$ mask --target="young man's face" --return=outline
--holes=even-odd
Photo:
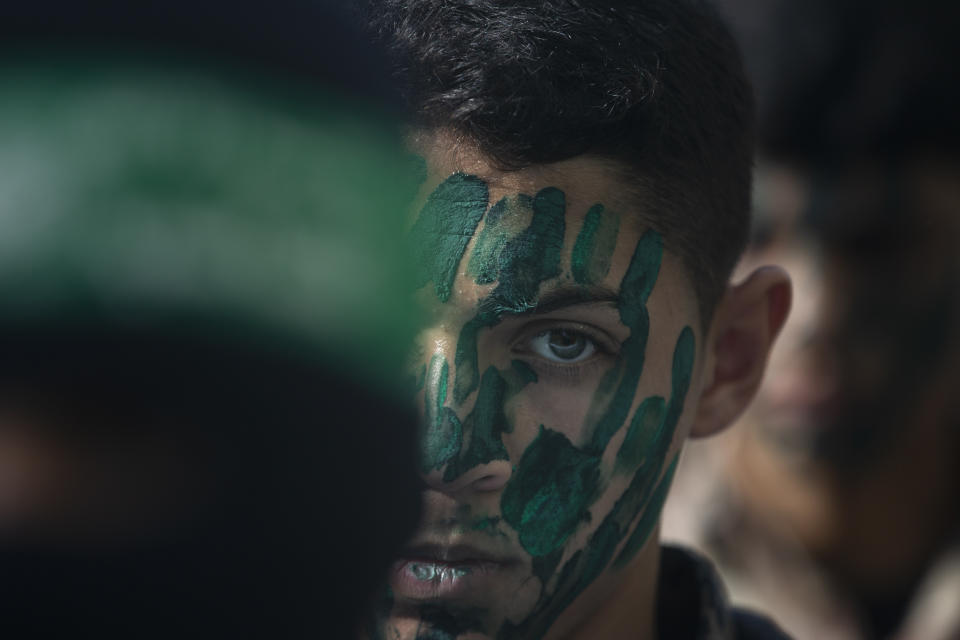
[[[663,249],[663,238],[640,222],[639,213],[599,160],[585,158],[509,173],[494,170],[476,154],[448,152],[436,142],[425,147],[428,175],[410,233],[420,262],[418,299],[430,318],[417,344],[411,368],[422,421],[420,441],[425,513],[421,527],[393,569],[372,636],[394,638],[535,638],[567,632],[604,607],[614,594],[632,593],[651,601],[657,558],[656,525],[700,389],[700,318],[696,300],[679,259]]]

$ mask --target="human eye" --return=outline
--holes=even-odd
[[[551,362],[566,364],[578,363],[589,359],[597,353],[598,347],[597,343],[587,335],[582,332],[566,328],[551,328],[534,335],[528,342],[529,352]]]
[[[561,384],[578,384],[587,379],[591,379],[607,369],[620,352],[621,343],[617,336],[601,326],[588,322],[550,318],[527,323],[516,329],[510,341],[512,355],[524,361],[540,376],[540,382],[550,381]]]

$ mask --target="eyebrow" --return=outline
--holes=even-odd
[[[554,289],[542,295],[536,303],[520,310],[503,310],[501,315],[522,316],[544,314],[573,306],[605,304],[617,304],[620,299],[619,293],[615,290],[608,287],[598,286],[580,286],[566,285]]]

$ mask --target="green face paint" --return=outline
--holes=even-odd
[[[501,438],[502,433],[510,430],[504,411],[504,403],[507,390],[506,383],[495,367],[490,367],[484,374],[474,409],[464,421],[464,426],[470,438],[470,443],[466,451],[448,465],[444,474],[444,480],[448,482],[458,477],[464,472],[478,465],[497,460],[507,460],[508,456]]]
[[[500,530],[499,525],[502,521],[502,517],[497,516],[485,517],[478,520],[472,524],[470,528],[474,531],[482,532],[497,536],[506,537],[506,533]]]
[[[665,463],[682,412],[694,361],[693,331],[683,326],[675,342],[670,397],[635,398],[643,375],[650,328],[647,303],[659,276],[663,254],[663,239],[653,230],[641,234],[620,280],[615,321],[629,330],[605,371],[592,374],[589,392],[575,382],[560,382],[559,373],[545,374],[528,350],[504,351],[491,361],[503,363],[503,354],[510,354],[510,367],[486,366],[481,377],[480,335],[498,336],[494,329],[508,317],[515,319],[535,310],[543,292],[552,287],[612,287],[608,281],[619,233],[619,216],[598,204],[585,213],[578,235],[565,247],[567,198],[561,190],[547,186],[532,197],[518,193],[501,198],[479,217],[466,203],[451,211],[434,211],[447,195],[432,193],[414,228],[420,235],[434,219],[433,236],[474,235],[452,251],[457,265],[470,245],[465,279],[453,284],[458,268],[434,270],[438,301],[453,306],[460,325],[440,325],[457,337],[452,372],[444,355],[434,355],[424,377],[424,470],[442,470],[442,482],[451,484],[469,472],[498,461],[515,463],[499,497],[500,514],[490,512],[490,503],[466,503],[432,523],[457,539],[494,541],[529,557],[530,575],[522,576],[524,584],[541,591],[527,594],[526,612],[507,620],[503,609],[491,610],[467,622],[464,611],[440,607],[422,611],[418,638],[453,638],[468,631],[508,640],[543,637],[562,612],[604,572],[626,565],[647,542],[655,528],[677,459]],[[531,440],[531,414],[557,415],[531,404],[529,398],[559,396],[561,389],[583,396],[583,423],[541,421]],[[458,189],[480,179],[455,173]],[[473,307],[462,314],[460,288],[477,296],[462,295]],[[423,242],[420,252],[437,253],[437,243]],[[477,189],[471,197],[486,204],[488,191]],[[466,224],[456,217],[462,208],[471,210]],[[520,441],[527,447],[517,454],[507,445]],[[448,264],[430,255],[422,264]],[[484,516],[471,520],[471,504]],[[524,395],[530,385],[537,385],[536,395]],[[615,456],[607,449],[617,441]],[[527,439],[516,432],[526,428]],[[445,182],[437,190],[451,189]]]
[[[619,228],[619,217],[616,213],[606,210],[603,205],[597,204],[588,211],[582,228],[574,246],[571,258],[571,269],[575,282],[582,284],[595,284],[601,282],[609,271]]]
[[[538,378],[536,373],[527,363],[514,359],[511,363],[511,369],[504,374],[510,385],[515,389],[520,390],[528,384],[537,382]]]
[[[559,616],[596,578],[610,563],[616,548],[626,536],[631,522],[639,512],[641,518],[613,566],[621,567],[628,563],[645,544],[659,518],[678,458],[675,456],[667,472],[659,483],[665,457],[672,442],[689,386],[695,354],[693,331],[685,326],[678,338],[674,353],[671,399],[665,411],[661,411],[662,399],[656,396],[646,399],[637,410],[627,435],[634,431],[633,442],[628,445],[626,438],[619,452],[617,472],[627,471],[626,458],[638,459],[640,463],[634,470],[631,482],[601,525],[590,537],[586,547],[572,556],[561,569],[557,585],[548,596],[542,596],[526,624],[505,626],[498,637],[502,640],[518,640],[522,638],[541,637]],[[504,493],[505,500],[515,479],[526,486],[536,486],[536,481],[520,476],[527,454],[537,446],[536,440],[527,450]],[[519,503],[525,508],[540,506],[535,496]],[[513,526],[502,499],[502,506],[507,522]],[[566,452],[568,459],[578,459],[578,453]],[[653,420],[656,415],[662,415],[662,421]],[[584,451],[573,449],[583,456]]]
[[[580,523],[588,519],[587,509],[595,498],[600,484],[599,458],[575,447],[563,434],[542,428],[536,440],[526,449],[500,500],[505,521],[517,531],[522,545],[532,556],[544,556],[559,548]]]
[[[621,356],[616,367],[605,376],[593,404],[588,422],[596,421],[590,446],[595,451],[602,452],[615,432],[624,424],[642,374],[649,331],[649,320],[646,303],[658,276],[662,254],[662,241],[660,235],[653,231],[646,231],[637,245],[627,271],[621,282],[619,310],[621,322],[630,329],[630,335],[621,346]]]
[[[537,300],[541,283],[560,275],[560,269],[565,229],[565,195],[558,189],[550,187],[539,191],[532,201],[532,217],[529,227],[506,244],[500,256],[498,275],[498,285],[484,306],[487,313],[496,316],[505,311],[519,312],[530,308]]]
[[[443,477],[445,482],[450,482],[472,468],[496,460],[507,460],[508,456],[502,441],[502,434],[512,429],[505,412],[505,405],[508,399],[528,384],[536,381],[536,374],[524,362],[512,361],[510,370],[502,372],[493,367],[489,367],[483,377],[474,407],[463,423],[464,430],[469,436],[470,442],[466,450],[448,464]]]
[[[562,567],[555,587],[548,596],[540,598],[536,607],[523,623],[504,625],[497,636],[498,640],[517,640],[542,637],[561,614],[610,564],[617,547],[626,535],[631,521],[638,511],[642,510],[650,495],[650,488],[656,478],[637,473],[631,483],[594,533],[590,537],[585,547],[577,551]],[[640,519],[637,531],[649,521],[655,526],[659,516],[659,506],[652,499]],[[677,458],[675,456],[671,469],[657,487],[666,494]]]
[[[522,195],[516,198],[517,210],[529,202],[532,213],[530,225],[498,249],[496,276],[498,284],[490,296],[483,301],[476,317],[464,325],[458,341],[455,362],[457,370],[454,395],[456,402],[461,403],[476,389],[479,379],[477,355],[477,334],[483,328],[495,326],[504,312],[521,312],[535,305],[541,283],[560,275],[561,256],[565,229],[565,196],[559,189],[548,188],[540,191],[532,200]],[[484,264],[489,262],[485,257]]]
[[[468,264],[468,273],[472,275],[478,284],[491,284],[497,280],[497,262],[507,240],[506,232],[501,223],[504,214],[507,210],[507,199],[501,199],[487,213],[483,229],[477,238],[475,247]]]
[[[474,277],[477,284],[491,284],[499,280],[500,262],[508,243],[530,223],[533,201],[530,196],[521,195],[503,198],[494,205],[486,215],[483,228],[477,239],[468,264],[468,273]]]
[[[632,471],[638,468],[643,461],[648,452],[645,445],[654,438],[659,430],[663,419],[665,406],[663,398],[656,396],[645,399],[636,412],[623,442],[618,452],[616,464],[617,471],[622,473]]]
[[[446,359],[439,355],[434,355],[431,361],[428,374],[430,380],[425,395],[425,411],[420,436],[421,466],[424,473],[441,468],[460,451],[462,439],[462,429],[461,424],[455,412],[446,405],[449,368]]]
[[[428,177],[428,169],[426,159],[420,155],[413,154],[407,157],[410,165],[410,171],[413,176],[413,182],[418,187],[425,183]]]
[[[492,316],[488,317],[480,315],[465,323],[459,334],[455,356],[456,373],[454,392],[454,399],[458,404],[462,404],[472,392],[476,390],[479,380],[479,369],[477,345],[478,333],[484,328],[495,323]]]
[[[421,287],[430,282],[434,283],[436,295],[442,303],[449,299],[459,265],[467,246],[487,208],[488,200],[488,191],[486,183],[474,176],[457,173],[449,177],[430,194],[410,232],[410,239],[418,255],[416,286]]]
[[[414,379],[414,391],[418,392],[423,389],[425,383],[426,373],[426,365],[421,365],[420,369]]]

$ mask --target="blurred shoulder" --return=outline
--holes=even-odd
[[[658,588],[657,621],[660,638],[699,640],[782,640],[790,638],[771,621],[760,614],[732,607],[719,576],[709,560],[691,550],[675,546],[664,546],[662,550]]]

